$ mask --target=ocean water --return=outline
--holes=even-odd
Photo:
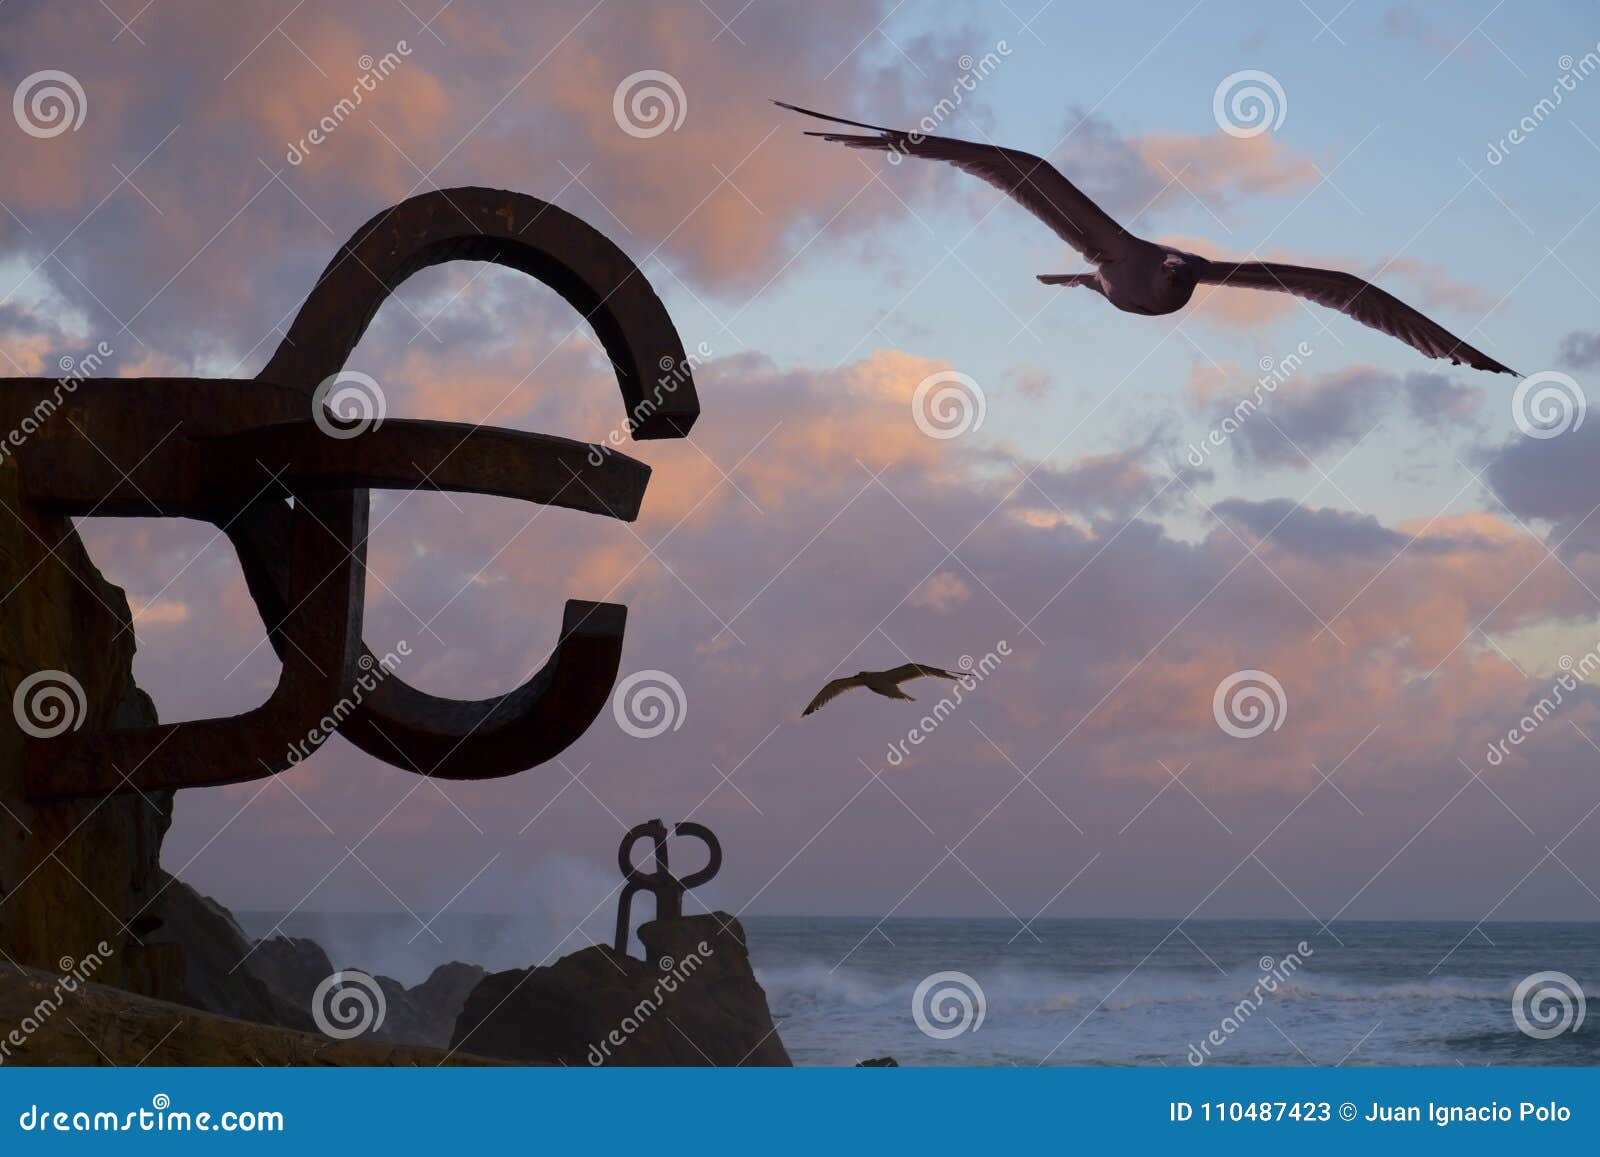
[[[1574,923],[1340,923],[1327,933],[1306,922],[1196,919],[1175,930],[1171,920],[1040,919],[1025,933],[1016,921],[991,919],[744,918],[754,964],[789,1052],[798,1065],[849,1065],[871,1057],[892,1056],[904,1065],[1504,1065],[1600,1065],[1600,1010],[1584,1007],[1600,994],[1600,923]],[[318,939],[340,967],[360,967],[415,984],[436,964],[459,958],[502,970],[582,947],[585,940],[553,945],[547,930],[513,917],[446,914],[425,936],[408,915],[296,915],[282,921],[283,932]],[[1569,1026],[1543,1039],[1520,1030],[1514,1012],[1518,985],[1547,971],[1573,978],[1535,981],[1521,1005],[1525,1022],[1534,1030]],[[245,930],[260,936],[280,921],[274,914],[243,913]],[[913,1004],[921,982],[940,973],[961,974],[925,985],[920,1022]]]
[[[1511,1004],[1518,983],[1535,972],[1563,971],[1600,997],[1600,924],[1492,924],[1475,933],[1470,924],[1351,923],[1333,926],[1342,946],[1312,924],[1269,921],[1191,921],[1174,933],[1172,920],[1041,920],[1032,925],[1037,941],[1008,919],[847,920],[750,919],[746,922],[754,958],[786,1044],[797,1064],[846,1064],[882,1054],[916,1065],[1128,1065],[1541,1064],[1600,1064],[1600,1020],[1543,1040],[1518,1030]],[[947,1039],[930,1038],[915,1022],[912,1000],[920,980],[938,971],[961,971],[984,992],[983,1023]],[[962,1004],[950,998],[948,1027],[927,1016],[934,1031],[961,1025]],[[930,989],[960,991],[964,980]]]

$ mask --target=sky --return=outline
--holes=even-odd
[[[108,375],[253,377],[337,247],[382,207],[433,189],[488,184],[548,199],[606,233],[641,266],[693,352],[702,414],[689,439],[623,446],[655,471],[635,524],[472,495],[375,493],[365,616],[374,651],[408,645],[402,677],[431,692],[481,698],[514,687],[545,661],[569,596],[629,605],[621,674],[667,690],[668,729],[640,739],[623,702],[558,759],[506,780],[442,784],[380,764],[339,739],[273,779],[179,794],[164,866],[235,909],[348,911],[544,913],[561,934],[611,920],[621,833],[651,816],[708,823],[725,845],[723,871],[690,901],[752,914],[1241,917],[1596,920],[1600,912],[1600,519],[1600,419],[1581,420],[1600,375],[1600,12],[1593,3],[1122,4],[700,3],[265,2],[235,8],[169,1],[7,2],[0,11],[0,82],[19,98],[0,127],[0,373],[40,376],[106,342]],[[1078,256],[1001,192],[948,167],[830,146],[773,97],[866,121],[1007,144],[1045,156],[1135,232],[1204,254],[1317,263],[1365,275],[1553,393],[1538,405],[1516,380],[1437,362],[1338,314],[1279,295],[1215,289],[1166,318],[1120,314],[1093,292],[1040,285],[1034,274],[1082,269]],[[512,271],[463,262],[418,273],[385,305],[346,365],[380,383],[389,416],[472,421],[600,441],[624,419],[611,371],[586,325],[552,291]],[[263,701],[279,671],[231,550],[210,526],[173,519],[83,519],[80,533],[136,616],[135,674],[167,721],[233,714]],[[965,658],[986,672],[926,726],[948,683],[910,683],[915,705],[855,692],[802,719],[804,704],[830,677],[913,661],[954,668]],[[1227,98],[1253,72],[1269,106],[1259,123],[1236,120]],[[22,94],[55,83],[73,124],[50,123]],[[667,74],[665,111],[629,102],[649,72]],[[944,385],[956,409],[929,415],[928,390]],[[1263,405],[1224,428],[1241,398]],[[1261,366],[1291,367],[1263,391]]]

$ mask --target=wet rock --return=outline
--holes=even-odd
[[[638,931],[651,964],[596,944],[546,966],[488,974],[469,996],[455,1027],[451,1047],[525,1062],[576,1065],[789,1065],[791,1061],[777,1034],[764,993],[751,968],[743,928],[726,912],[645,923]]]

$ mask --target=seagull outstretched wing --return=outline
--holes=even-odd
[[[1207,262],[1201,274],[1201,283],[1243,288],[1287,292],[1336,310],[1400,340],[1428,356],[1449,359],[1453,364],[1464,362],[1476,369],[1512,374],[1516,373],[1458,338],[1414,308],[1358,276],[1339,271],[1270,262]]]
[[[1117,257],[1132,240],[1122,227],[1046,160],[1020,150],[937,136],[901,131],[832,116],[776,100],[778,106],[822,120],[871,130],[879,136],[826,132],[808,133],[855,148],[897,152],[903,155],[946,161],[996,187],[1023,205],[1088,260],[1097,263]]]
[[[803,716],[811,714],[846,690],[856,687],[866,686],[860,678],[852,676],[835,679],[826,684],[816,695],[802,713]]]
[[[920,677],[939,677],[955,680],[962,678],[959,674],[919,663],[908,663],[886,672],[889,678],[897,683]]]

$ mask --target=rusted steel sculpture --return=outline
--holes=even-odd
[[[351,696],[357,675],[375,662],[361,640],[369,487],[490,493],[632,521],[638,514],[650,468],[612,450],[551,436],[461,423],[391,419],[354,434],[330,428],[323,397],[382,303],[408,275],[452,259],[486,261],[521,270],[555,289],[590,323],[613,364],[633,438],[683,438],[700,412],[689,365],[671,319],[639,268],[603,235],[570,214],[535,197],[481,187],[425,193],[384,211],[361,228],[325,269],[268,365],[254,379],[85,379],[65,397],[56,379],[0,379],[0,428],[32,430],[14,452],[23,500],[68,516],[186,516],[211,522],[230,538],[283,669],[268,702],[242,715],[144,727],[72,732],[27,742],[25,780],[36,799],[225,784],[276,774],[294,761],[290,746],[319,746],[327,714],[354,699],[337,730],[379,760],[421,775],[467,780],[510,775],[552,758],[580,737],[605,704],[618,668],[627,608],[616,604],[569,600],[553,656],[525,684],[503,695],[473,702],[429,695],[390,674],[363,696]]]
[[[681,821],[672,825],[671,834],[699,839],[707,848],[708,862],[700,869],[680,879],[671,874],[667,844],[668,828],[661,819],[654,819],[637,825],[626,833],[618,849],[618,864],[627,883],[620,894],[614,948],[618,955],[626,955],[631,923],[631,906],[634,895],[641,891],[651,892],[655,899],[655,919],[674,919],[682,916],[684,892],[712,880],[720,869],[722,858],[720,843],[708,827],[692,821]],[[654,841],[655,871],[646,874],[633,864],[632,853],[635,844],[647,837]]]

